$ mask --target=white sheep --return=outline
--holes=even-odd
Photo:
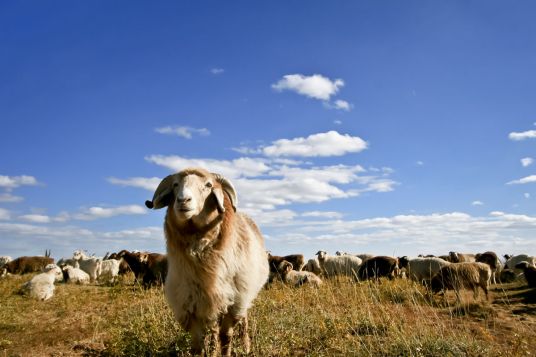
[[[42,270],[45,272],[52,270],[56,271],[55,272],[55,282],[59,282],[63,281],[63,274],[61,269],[58,265],[54,264],[49,264]]]
[[[317,258],[311,258],[313,259],[309,259],[303,269],[303,270],[314,273],[314,274],[319,275],[321,274],[321,269],[320,264]]]
[[[534,256],[530,256],[526,254],[521,254],[513,256],[512,256],[507,259],[504,265],[504,268],[507,269],[515,270],[516,274],[519,275],[523,274],[523,270],[521,269],[516,268],[516,265],[524,261],[528,262],[531,265],[536,266],[536,257]]]
[[[65,283],[76,284],[88,284],[90,281],[90,276],[84,271],[78,268],[68,265],[67,265],[62,268]]]
[[[73,253],[73,259],[77,261],[80,269],[86,272],[90,276],[91,282],[96,281],[100,273],[102,260],[100,258],[92,257],[87,256],[83,251],[78,250]]]
[[[310,284],[317,287],[322,284],[322,280],[315,274],[311,272],[307,271],[299,271],[293,270],[293,265],[285,260],[280,263],[277,269],[283,281],[288,284],[292,285],[296,287],[306,284]]]
[[[326,251],[319,251],[315,254],[317,255],[322,274],[323,274],[327,277],[330,277],[340,275],[344,275],[353,277],[357,280],[357,273],[362,262],[360,258],[350,255],[332,256],[328,255]]]
[[[119,260],[111,259],[106,259],[101,262],[100,272],[99,275],[99,279],[100,281],[104,281],[112,283],[115,281],[119,274],[120,264],[121,264]]]
[[[410,259],[406,256],[399,258],[399,268],[401,269],[405,268],[407,276],[412,280],[425,283],[430,282],[433,277],[439,272],[442,267],[451,264],[451,263],[444,260],[440,258],[432,257],[419,257]]]
[[[153,200],[146,202],[147,207],[157,209],[168,206],[164,226],[167,245],[168,271],[164,291],[176,319],[192,336],[192,354],[201,354],[204,348],[204,337],[207,329],[211,327],[213,343],[217,344],[218,330],[222,356],[230,356],[233,330],[237,323],[242,322],[244,326],[242,340],[246,354],[250,348],[247,321],[247,312],[268,278],[269,266],[263,236],[253,220],[244,214],[236,211],[237,199],[236,191],[230,181],[217,174],[212,174],[203,169],[190,168],[164,178],[155,191]]]
[[[54,284],[57,274],[61,274],[60,268],[53,264],[46,267],[44,272],[34,276],[31,280],[25,283],[21,286],[21,290],[22,294],[35,298],[42,301],[46,301],[52,297],[55,289]]]

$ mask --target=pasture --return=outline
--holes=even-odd
[[[423,287],[408,280],[398,279],[391,281],[354,283],[346,278],[326,280],[320,288],[307,287],[291,288],[278,282],[262,290],[250,312],[250,333],[252,340],[252,356],[532,356],[536,350],[536,290],[527,288],[525,282],[493,285],[490,300],[486,302],[482,293],[476,302],[469,291],[463,294],[461,305],[456,305],[454,294],[450,291],[445,297],[437,296],[431,297]],[[0,356],[166,356],[173,355],[188,356],[189,336],[175,323],[160,288],[156,287],[146,290],[135,284],[132,275],[112,286],[102,285],[81,286],[57,283],[54,297],[44,303],[17,294],[18,287],[33,275],[0,278]],[[240,348],[236,345],[235,354],[242,355]]]

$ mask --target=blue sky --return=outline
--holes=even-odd
[[[269,250],[276,254],[300,252],[310,257],[318,250],[400,255],[404,254],[493,251],[536,254],[535,164],[536,126],[536,22],[532,21],[536,5],[529,1],[364,1],[176,2],[106,1],[83,2],[51,1],[1,2],[0,8],[0,255],[34,255],[51,248],[54,257],[69,256],[76,248],[99,254],[124,249],[164,251],[163,211],[149,211],[143,206],[162,177],[188,166],[202,166],[227,176],[238,189],[239,209],[250,214],[261,226]]]

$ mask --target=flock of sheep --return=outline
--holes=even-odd
[[[328,255],[326,251],[319,251],[316,258],[306,261],[301,254],[282,257],[267,254],[261,232],[252,219],[237,210],[238,196],[232,183],[224,177],[199,168],[189,168],[164,178],[155,191],[152,200],[145,203],[149,209],[167,208],[164,224],[167,254],[120,251],[100,259],[77,250],[70,259],[61,259],[55,266],[51,257],[21,257],[9,262],[0,256],[1,275],[44,270],[22,286],[22,291],[42,300],[48,300],[53,294],[55,281],[75,282],[82,284],[92,281],[115,281],[118,275],[130,270],[134,272],[136,279],[146,287],[164,282],[164,293],[177,321],[192,336],[191,353],[197,355],[220,349],[223,356],[231,356],[234,331],[239,324],[243,326],[239,331],[243,349],[248,354],[250,347],[247,313],[257,295],[266,283],[278,278],[294,286],[309,284],[319,286],[324,278],[340,275],[350,276],[356,281],[386,277],[390,279],[402,276],[424,283],[434,291],[454,289],[458,298],[460,289],[469,287],[477,296],[479,286],[487,295],[490,280],[496,281],[495,274],[500,272],[502,267],[495,253],[487,252],[476,255],[453,253],[440,257],[429,256],[415,258],[344,254]],[[523,272],[530,286],[536,288],[536,257],[521,255],[507,258],[500,276]]]

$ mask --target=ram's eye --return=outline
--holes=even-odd
[[[208,188],[212,188],[212,186],[213,186],[211,182],[208,182],[204,185]]]
[[[178,187],[178,183],[176,182],[174,183],[173,184],[173,188],[174,188]]]

